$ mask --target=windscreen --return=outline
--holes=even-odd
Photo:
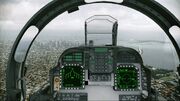
[[[167,99],[171,99],[175,93],[176,87],[178,83],[177,78],[176,72],[176,68],[179,64],[176,52],[172,44],[169,39],[160,27],[154,22],[144,15],[138,12],[128,8],[121,6],[117,5],[101,4],[91,4],[93,5],[81,6],[79,11],[71,13],[72,14],[65,13],[59,16],[47,25],[42,31],[36,39],[29,51],[25,64],[27,68],[26,81],[27,95],[30,95],[43,85],[44,82],[47,82],[49,76],[48,71],[56,65],[57,61],[62,52],[67,49],[70,48],[84,45],[85,40],[84,37],[84,21],[89,17],[93,15],[100,14],[107,14],[112,16],[118,19],[119,26],[118,29],[117,46],[122,46],[132,48],[136,50],[141,54],[145,67],[151,70],[152,74],[152,83],[151,87],[155,89],[164,101]],[[6,93],[5,84],[5,72],[10,51],[15,39],[17,34],[22,26],[15,23],[28,22],[19,17],[27,13],[29,14],[28,9],[24,9],[24,11],[20,12],[18,10],[23,8],[21,8],[23,3],[19,5],[21,6],[17,5],[13,9],[13,14],[8,17],[12,19],[12,22],[7,21],[3,26],[0,33],[2,35],[0,38],[0,68],[2,72],[0,72],[0,95]],[[113,23],[105,18],[101,20],[93,20],[87,24],[87,42],[93,39],[94,45],[99,45],[112,44],[112,35]],[[169,1],[157,0],[165,3],[162,5],[170,5],[175,8],[179,7],[174,6],[173,4],[178,5],[175,0]],[[179,45],[180,40],[179,39],[179,26],[174,34],[177,34],[174,36]],[[178,10],[176,8],[173,13],[177,15],[178,19],[180,19]],[[34,9],[35,13],[34,4],[32,5],[26,5],[26,6]],[[28,20],[28,16],[22,16],[27,18]],[[16,31],[12,29],[16,27]],[[69,71],[68,68],[64,71]],[[15,11],[19,12],[20,13],[15,13]],[[39,4],[39,10],[41,7]],[[68,81],[66,84],[70,84]],[[172,12],[173,10],[169,10]],[[78,84],[78,86],[82,84]]]

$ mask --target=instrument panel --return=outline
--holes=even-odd
[[[129,48],[113,46],[90,47],[81,46],[83,47],[79,47],[71,48],[67,50],[60,56],[59,61],[59,65],[52,70],[55,71],[51,73],[50,80],[53,81],[51,84],[52,93],[57,95],[54,95],[57,101],[95,101],[99,100],[104,101],[110,100],[117,101],[141,101],[143,92],[148,92],[147,86],[147,81],[142,79],[142,75],[146,75],[143,71],[143,62],[141,57],[138,52],[133,49]],[[54,80],[55,78],[59,78],[58,80]]]
[[[140,85],[141,84],[140,79],[140,68],[137,68],[141,66],[136,66],[139,64],[137,64],[119,64],[119,66],[118,64],[114,74],[114,82],[115,90],[126,91],[135,91],[140,89],[141,88]]]

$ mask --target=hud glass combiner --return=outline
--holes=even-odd
[[[85,25],[85,45],[91,45],[89,46],[98,45],[111,45],[116,46],[117,44],[117,35],[118,27],[118,23],[117,19],[116,19],[109,15],[96,15],[92,16],[87,19],[86,18]]]
[[[53,0],[52,2],[48,4],[44,7],[36,14],[31,18],[21,31],[18,36],[13,46],[9,59],[8,67],[6,71],[7,71],[7,78],[6,82],[7,94],[7,101],[17,100],[24,99],[26,95],[24,92],[25,92],[25,82],[21,81],[20,83],[17,83],[18,80],[23,78],[24,75],[20,73],[24,73],[24,63],[26,58],[22,59],[24,60],[19,61],[20,63],[14,59],[14,55],[16,51],[17,46],[22,43],[20,41],[26,31],[30,26],[35,25],[39,30],[39,32],[53,19],[58,15],[66,11],[73,11],[73,9],[68,10],[67,8],[71,7],[78,8],[78,6],[85,5],[86,3],[82,0],[68,0],[70,1],[62,0],[61,2],[58,0]],[[180,25],[179,20],[166,9],[154,0],[145,0],[147,2],[144,2],[144,0],[124,0],[121,5],[123,5],[137,10],[143,13],[149,17],[157,23],[166,33],[168,37],[169,37],[175,48],[179,58],[180,60],[180,55],[179,48],[177,44],[177,42],[168,31],[171,26],[176,25],[180,28]],[[33,42],[35,38],[36,37],[31,41]]]

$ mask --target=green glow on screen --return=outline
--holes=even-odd
[[[118,67],[116,70],[116,78],[115,78],[117,82],[116,81],[115,85],[117,88],[118,89],[136,89],[138,86],[138,74],[136,68],[130,67]]]
[[[63,79],[62,84],[63,87],[73,88],[82,87],[83,83],[83,68],[82,68],[79,66],[64,66],[66,67],[62,68],[62,81]]]
[[[66,55],[63,57],[63,61],[68,62],[76,61],[77,62],[82,62],[83,60],[83,53],[78,52],[76,53],[70,53]]]
[[[95,52],[107,52],[109,50],[106,48],[95,48]]]

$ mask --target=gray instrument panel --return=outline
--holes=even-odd
[[[138,52],[132,49],[123,47],[104,46],[102,47],[78,47],[66,50],[61,56],[60,59],[60,71],[65,71],[60,73],[60,81],[61,86],[64,85],[64,88],[60,87],[58,91],[56,92],[60,93],[58,98],[62,101],[95,101],[99,100],[104,101],[110,100],[117,101],[138,101],[141,99],[142,93],[145,89],[146,93],[147,88],[143,85],[147,85],[145,80],[141,80],[146,78],[142,78],[142,76],[144,72],[140,72],[142,71],[142,61],[141,57],[138,53]],[[83,80],[83,83],[76,83],[72,80]],[[81,74],[80,70],[85,71]],[[79,56],[78,55],[78,54],[82,54],[83,55]],[[126,58],[123,60],[122,56]],[[128,58],[128,56],[126,55],[131,54]],[[70,68],[75,68],[73,69],[68,69]],[[82,70],[81,69],[77,68],[82,68]],[[63,58],[66,57],[68,58]],[[76,67],[71,67],[74,66]],[[129,61],[128,60],[129,57]]]

